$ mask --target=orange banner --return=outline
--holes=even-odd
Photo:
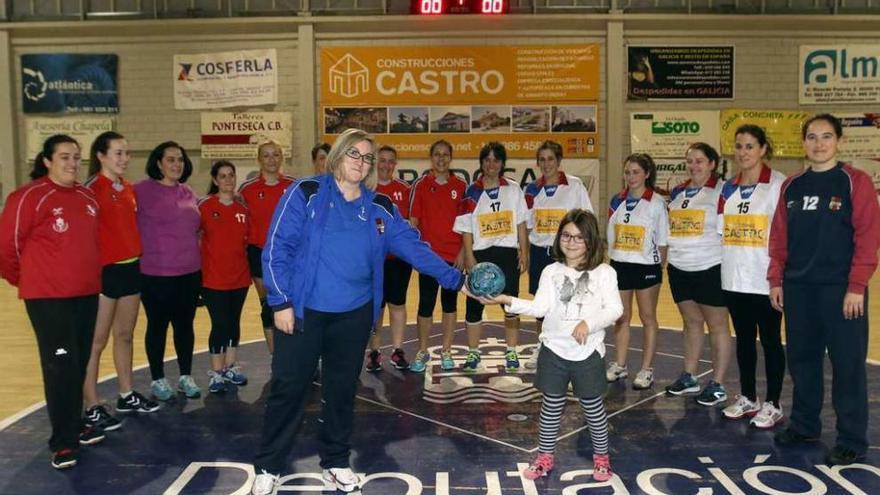
[[[321,104],[326,105],[410,105],[414,102],[424,105],[512,104],[546,101],[596,101],[599,94],[599,44],[579,45],[467,46],[423,47],[381,46],[355,47],[327,47],[321,49]]]

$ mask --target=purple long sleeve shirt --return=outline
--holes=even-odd
[[[155,276],[176,276],[192,273],[200,270],[201,264],[198,235],[200,224],[200,218],[196,195],[189,186],[182,184],[167,186],[155,180],[147,179],[134,185],[137,202],[137,221],[143,249],[140,265],[143,274]]]

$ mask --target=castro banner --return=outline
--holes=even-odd
[[[690,144],[697,142],[704,142],[718,149],[720,142],[719,111],[662,111],[646,113],[633,111],[630,115],[631,153],[647,153],[653,157],[682,158]]]
[[[42,145],[45,140],[55,134],[67,134],[78,141],[83,151],[82,156],[83,161],[89,161],[88,151],[92,143],[97,136],[104,132],[113,130],[113,122],[112,118],[88,117],[64,117],[60,118],[26,118],[26,158],[31,161],[42,149]]]
[[[175,109],[204,109],[273,104],[277,103],[277,57],[275,49],[267,49],[198,54],[175,55],[173,63],[174,91]]]
[[[597,106],[599,87],[599,46],[591,45],[403,47],[329,47],[321,49],[321,76],[322,134],[325,142],[332,142],[335,135],[350,127],[362,128],[376,135],[381,142],[397,147],[401,158],[426,158],[430,143],[444,138],[453,145],[456,157],[477,157],[481,146],[489,141],[503,141],[511,157],[532,157],[543,140],[552,139],[563,145],[566,156],[588,158],[598,157]]]
[[[292,121],[291,114],[286,112],[202,112],[201,117],[201,157],[206,158],[256,158],[259,144],[269,141],[274,141],[280,145],[286,158],[291,156],[292,132]]]
[[[26,54],[21,57],[22,75],[21,73],[23,113],[119,113],[117,85],[118,56],[111,54]]]
[[[721,130],[722,146],[721,153],[725,155],[733,155],[735,147],[735,131],[742,124],[754,124],[764,128],[772,145],[775,157],[793,157],[798,158],[804,156],[801,134],[801,127],[803,122],[813,114],[807,112],[776,110],[748,110],[735,109],[721,111]]]
[[[856,45],[800,46],[799,83],[799,104],[846,103],[880,103],[880,45],[876,44]]]

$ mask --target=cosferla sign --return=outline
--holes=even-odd
[[[326,105],[409,105],[417,102],[421,105],[511,104],[543,101],[596,101],[599,93],[599,46],[595,44],[580,45],[401,47],[396,46],[362,47],[326,47],[321,50],[321,104]]]

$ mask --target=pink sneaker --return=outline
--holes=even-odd
[[[598,455],[600,454],[594,454],[593,457],[594,466],[593,473],[593,478],[597,481],[603,482],[609,480],[614,476],[611,468],[609,454]]]
[[[547,453],[539,453],[530,466],[523,470],[522,475],[529,480],[534,480],[546,475],[553,469],[554,463],[554,455]]]

